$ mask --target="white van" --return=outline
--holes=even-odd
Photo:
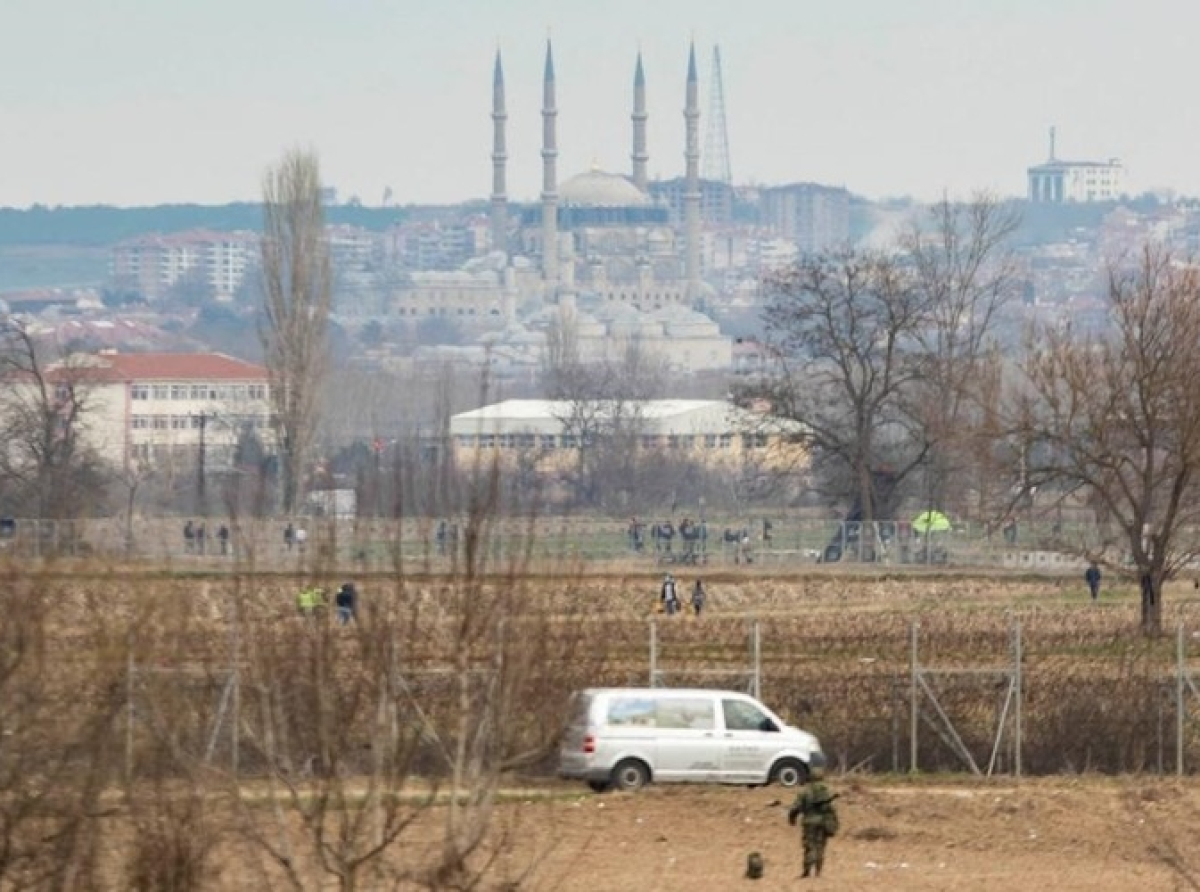
[[[702,689],[642,688],[595,688],[579,691],[573,696],[571,717],[561,743],[558,776],[586,781],[597,793],[611,788],[632,791],[650,782],[707,782],[745,784],[777,783],[788,788],[804,784],[811,767],[825,767],[825,758],[815,735],[786,725],[779,717],[754,698],[736,692]]]

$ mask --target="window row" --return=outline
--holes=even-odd
[[[175,415],[148,415],[136,414],[131,417],[130,427],[136,430],[199,430],[206,427],[211,428],[214,422],[213,417],[199,414]],[[267,429],[270,425],[269,416],[252,416],[222,417],[220,424],[223,429],[249,427],[257,429]]]
[[[230,401],[265,400],[267,395],[267,386],[263,384],[132,384],[130,397],[134,400],[215,400]]]
[[[745,450],[765,448],[768,444],[768,436],[764,433],[745,434],[641,436],[637,440],[644,449],[690,450],[700,448],[712,450],[731,450],[736,440],[740,440],[740,447]],[[464,448],[492,448],[526,450],[576,449],[580,447],[581,437],[570,434],[525,434],[506,434],[460,435],[456,436],[457,445]],[[583,437],[584,445],[590,445],[590,438]]]

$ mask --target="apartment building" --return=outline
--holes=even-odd
[[[1125,188],[1125,168],[1119,159],[1110,159],[1104,162],[1082,161],[1067,161],[1052,159],[1045,163],[1028,168],[1028,197],[1031,202],[1053,204],[1114,201],[1120,198]]]
[[[148,300],[160,299],[182,282],[191,281],[206,288],[216,299],[230,299],[240,286],[247,271],[257,260],[259,253],[259,236],[250,232],[218,232],[197,230],[167,235],[148,235],[118,243],[112,250],[110,261],[110,279],[115,287],[138,292]]]
[[[762,222],[779,236],[795,243],[801,254],[809,254],[834,249],[847,243],[849,239],[850,201],[849,193],[845,188],[825,186],[813,183],[796,183],[762,189],[760,195]]]

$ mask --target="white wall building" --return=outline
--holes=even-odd
[[[79,357],[51,369],[52,379],[70,383],[83,393],[86,407],[82,420],[83,438],[107,460],[122,468],[141,461],[153,465],[182,458],[195,459],[203,446],[206,461],[214,470],[228,465],[240,436],[251,430],[267,449],[273,441],[267,369],[223,354],[119,353],[106,351],[93,356]]]
[[[1031,202],[1042,203],[1078,203],[1116,201],[1125,191],[1125,168],[1119,159],[1111,159],[1106,162],[1084,161],[1080,162],[1052,160],[1028,169],[1028,197]]]

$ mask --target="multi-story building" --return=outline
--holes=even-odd
[[[1120,198],[1125,189],[1125,171],[1122,162],[1116,158],[1111,158],[1107,161],[1067,161],[1056,158],[1056,130],[1052,127],[1049,134],[1049,159],[1044,163],[1027,168],[1028,188],[1028,197],[1031,202],[1052,204],[1114,201]]]
[[[83,394],[82,432],[84,441],[115,466],[126,467],[143,463],[151,466],[203,458],[214,470],[230,466],[237,443],[251,434],[268,450],[272,442],[268,372],[264,367],[221,354],[130,353],[106,352],[75,358],[52,368],[60,387],[68,382]]]
[[[259,237],[251,232],[217,232],[199,230],[168,235],[148,235],[120,243],[113,248],[110,263],[110,279],[115,287],[136,291],[149,300],[160,299],[179,283],[193,277],[195,282],[204,287],[217,299],[229,299],[239,287],[249,266],[258,258]]]
[[[801,254],[810,254],[833,249],[848,242],[850,233],[850,196],[846,188],[825,186],[812,183],[795,183],[787,185],[761,189],[760,196],[762,223],[780,236],[794,242]]]
[[[1067,203],[1116,201],[1123,194],[1125,182],[1125,170],[1120,160],[1114,158],[1106,162],[1053,160],[1028,168],[1028,197],[1031,202],[1044,203]]]

